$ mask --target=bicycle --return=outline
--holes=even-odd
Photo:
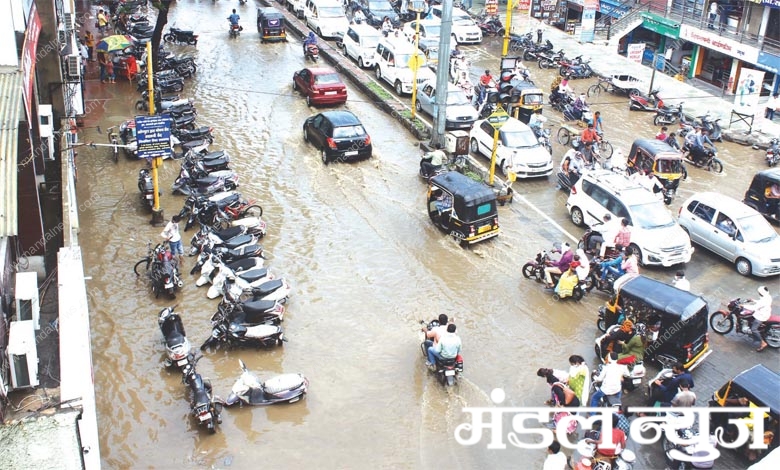
[[[148,273],[151,263],[154,258],[155,252],[158,247],[152,248],[152,242],[148,240],[147,245],[147,256],[139,261],[134,265],[133,270],[136,276],[140,277],[142,273],[139,273],[139,267],[144,265],[144,273]]]
[[[589,87],[587,91],[587,97],[595,96],[599,96],[603,92],[610,91],[612,84],[611,78],[599,78],[598,83],[595,84]]]
[[[118,134],[114,130],[117,128],[114,126],[107,129],[108,133],[108,138],[109,142],[112,146],[113,157],[115,163],[118,163]]]

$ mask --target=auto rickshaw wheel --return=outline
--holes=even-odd
[[[749,276],[752,272],[752,266],[750,262],[745,258],[741,257],[736,260],[735,265],[736,269],[738,273],[744,276]]]

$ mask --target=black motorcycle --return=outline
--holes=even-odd
[[[714,141],[718,142],[722,142],[722,135],[721,128],[719,124],[720,119],[710,120],[710,115],[704,115],[702,116],[698,116],[702,128],[707,130],[709,134],[709,138]]]
[[[171,132],[175,136],[182,142],[186,142],[200,139],[207,140],[213,143],[214,139],[212,132],[213,132],[213,127],[203,126],[191,130],[183,129],[172,129]]]
[[[198,425],[202,426],[206,426],[210,433],[215,433],[217,424],[221,424],[221,413],[224,406],[224,401],[213,395],[212,387],[209,379],[203,379],[201,375],[196,371],[193,363],[184,367],[182,382],[189,385],[191,396],[190,404],[191,408],[191,413],[198,421]]]
[[[478,21],[478,27],[481,29],[484,36],[504,36],[505,32],[505,28],[500,20],[497,16],[493,16],[486,20]]]
[[[436,359],[436,363],[433,371],[434,371],[442,385],[447,386],[454,386],[457,380],[463,372],[463,359],[460,354],[453,359]],[[439,325],[439,321],[435,319],[430,322],[421,321],[421,324],[425,326],[428,332]],[[427,349],[427,344],[424,339],[421,345],[421,350],[423,355],[427,361],[428,356]]]
[[[667,126],[675,123],[683,117],[683,104],[682,102],[676,107],[671,107],[662,106],[656,110],[656,115],[654,118],[654,125],[659,126]]]
[[[614,281],[618,278],[613,271],[608,270],[603,281],[601,278],[603,271],[601,264],[604,260],[597,258],[590,259],[590,271],[587,291],[589,292],[595,288],[597,290],[605,293],[611,296],[615,294],[614,287]]]
[[[544,55],[552,51],[554,47],[550,40],[546,40],[545,44],[537,44],[535,43],[525,48],[523,55],[523,61],[536,61],[540,59]]]
[[[261,324],[252,326],[248,326],[232,321],[225,320],[215,326],[212,330],[211,336],[201,345],[200,349],[205,350],[213,347],[217,348],[224,346],[229,348],[236,347],[252,347],[256,348],[265,347],[281,346],[285,340],[282,328],[277,325]]]
[[[154,189],[150,171],[149,169],[144,168],[139,171],[138,182],[138,187],[142,203],[150,208],[150,209],[154,207]]]
[[[553,54],[552,51],[548,51],[538,54],[538,59],[537,63],[539,68],[542,69],[558,68],[561,62],[565,57],[563,49]]]
[[[163,36],[164,42],[170,42],[178,44],[197,45],[198,37],[192,30],[182,30],[177,28],[171,27],[168,32]]]
[[[158,324],[162,332],[165,344],[167,357],[164,363],[165,367],[170,367],[174,365],[182,369],[189,364],[193,363],[194,357],[190,343],[187,338],[180,315],[174,312],[175,307],[167,307],[161,310],[158,320]]]
[[[768,167],[775,167],[780,160],[780,139],[776,138],[771,139],[769,147],[767,149],[765,157]]]
[[[261,300],[242,302],[224,298],[218,305],[217,310],[211,318],[212,328],[226,321],[230,323],[237,323],[245,325],[257,325],[261,324],[278,325],[284,320],[285,307],[280,301]]]
[[[717,150],[713,148],[709,147],[704,148],[700,147],[692,147],[686,143],[682,148],[685,161],[699,168],[705,168],[720,174],[723,170],[723,164],[717,157]]]

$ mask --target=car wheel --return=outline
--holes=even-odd
[[[318,36],[323,37],[322,34],[321,29],[318,27],[316,31]]]
[[[502,176],[506,176],[508,173],[508,169],[505,163],[506,163],[506,160],[501,160],[500,165],[499,163],[499,168],[502,175]]]
[[[307,106],[312,106],[311,97],[312,96],[308,95],[306,97],[306,102]]]
[[[377,65],[375,68],[375,74],[378,80],[380,80],[382,79],[382,75],[381,68]]]
[[[323,148],[321,151],[321,159],[323,163],[323,164],[327,165],[329,162],[329,161],[326,150]]]
[[[419,100],[416,100],[415,105],[415,107],[418,113],[423,111],[422,110],[421,104]]]
[[[397,80],[394,87],[396,92],[398,96],[402,96],[403,94],[403,90],[401,82],[398,80]]]
[[[474,154],[478,154],[479,153],[479,149],[477,140],[474,138],[472,138],[470,142],[470,152]]]
[[[638,265],[643,266],[644,266],[642,252],[640,248],[635,244],[631,242],[630,247],[632,248],[633,252],[636,256],[638,263]]]
[[[584,221],[584,215],[581,210],[581,209],[575,206],[571,210],[570,216],[572,223],[582,228],[585,224]]]
[[[359,56],[358,61],[358,66],[361,68],[365,68],[365,65],[361,56],[360,58]]]
[[[736,260],[735,266],[738,273],[744,276],[749,276],[752,272],[752,264],[746,259],[741,257]]]
[[[292,88],[294,91],[298,91],[299,89],[299,88],[296,82],[293,80],[292,84]]]
[[[303,130],[303,137],[305,142],[309,142],[308,133],[308,132],[305,126]]]

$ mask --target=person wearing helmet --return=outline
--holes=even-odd
[[[317,39],[315,35],[315,33],[310,31],[306,39],[304,39],[303,46],[304,56],[306,53],[307,47],[310,45],[317,45]]]
[[[750,301],[744,305],[745,310],[752,311],[753,319],[751,326],[752,337],[760,342],[760,346],[756,351],[761,353],[768,345],[761,336],[759,330],[764,321],[767,321],[771,315],[772,302],[772,298],[766,286],[760,286],[757,290],[760,298]]]

